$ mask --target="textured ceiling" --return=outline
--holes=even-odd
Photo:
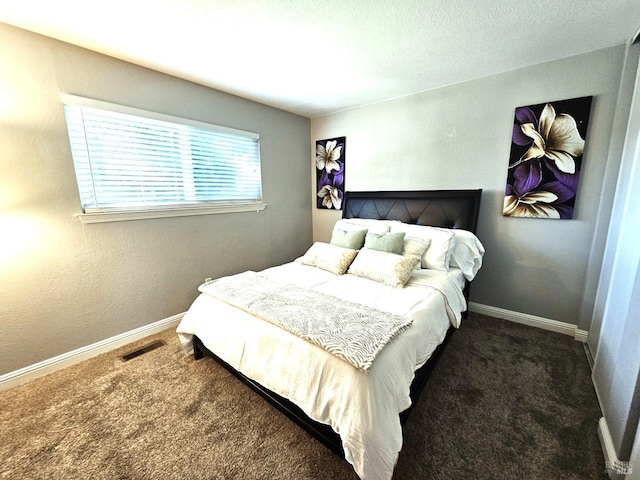
[[[0,21],[100,52],[105,54],[311,118],[354,107],[629,42],[640,26],[640,0],[539,0],[535,2],[496,0],[112,0],[105,2],[84,0],[1,0]]]

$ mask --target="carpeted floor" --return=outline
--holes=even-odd
[[[315,479],[358,480],[351,467],[312,438],[209,358],[197,362],[182,352],[174,332],[167,331],[0,394],[0,479],[281,479],[294,480]],[[394,476],[395,480],[526,478],[530,479],[607,479],[596,429],[600,415],[583,346],[569,337],[478,315],[471,315],[451,340],[405,427],[403,447]],[[121,355],[160,337],[167,345],[126,362],[119,360]]]

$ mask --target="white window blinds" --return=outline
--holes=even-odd
[[[86,213],[132,210],[195,208],[214,205],[257,204],[262,202],[259,138],[256,134],[67,95],[62,95],[82,207]]]

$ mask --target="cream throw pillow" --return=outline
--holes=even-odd
[[[359,251],[321,242],[315,242],[309,249],[300,260],[302,264],[314,266],[338,275],[343,275]]]
[[[357,255],[348,269],[348,273],[382,283],[393,287],[400,288],[406,284],[410,277],[413,270],[420,262],[420,258],[413,256],[404,256],[391,253],[363,248]]]
[[[425,240],[417,238],[411,237],[404,237],[404,243],[402,253],[403,256],[414,256],[421,259],[424,254],[427,250],[430,243],[430,239]]]

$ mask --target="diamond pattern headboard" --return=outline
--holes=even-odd
[[[448,190],[414,191],[351,192],[345,192],[345,197],[343,205],[343,218],[367,218],[395,220],[413,224],[465,229],[475,233],[477,225],[482,189],[475,190]]]

